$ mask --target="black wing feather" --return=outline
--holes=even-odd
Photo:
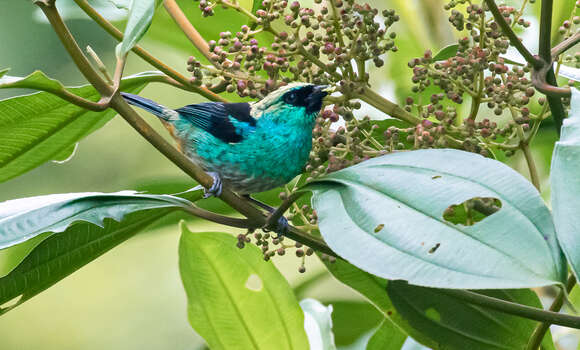
[[[242,141],[243,137],[237,130],[230,119],[230,116],[241,122],[247,123],[251,126],[256,126],[256,120],[250,114],[251,106],[247,103],[231,103],[207,102],[198,104],[190,105],[177,109],[176,110],[181,116],[190,121],[196,126],[208,132],[217,138],[227,143],[236,143]]]

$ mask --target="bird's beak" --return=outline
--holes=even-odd
[[[311,94],[306,98],[307,104],[307,112],[312,113],[318,113],[322,106],[322,101],[324,97],[328,95],[328,90],[327,92],[328,86],[326,85],[316,85],[313,89]]]

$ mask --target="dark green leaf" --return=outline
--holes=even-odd
[[[333,308],[332,316],[334,337],[337,346],[349,345],[353,343],[359,338],[379,325],[384,319],[384,315],[372,305],[367,302],[359,301],[329,301],[324,304],[330,304]]]
[[[446,60],[456,55],[459,45],[457,44],[453,44],[445,47],[440,50],[433,58],[434,61],[439,61]]]
[[[141,194],[130,191],[124,191],[115,193],[75,193],[50,195],[12,200],[0,203],[0,249],[7,248],[35,237],[43,233],[50,232],[57,233],[65,231],[70,225],[78,221],[86,221],[102,227],[104,218],[110,218],[119,221],[126,215],[132,212],[149,209],[169,207],[184,208],[189,206],[190,202],[178,197],[167,195],[155,195]]]
[[[564,252],[576,276],[580,276],[580,218],[578,214],[580,207],[580,183],[577,178],[580,173],[580,91],[572,87],[571,111],[570,115],[563,123],[560,141],[556,142],[553,153],[550,178],[551,182],[551,199],[555,226],[558,238]]]
[[[375,158],[319,178],[305,187],[314,193],[312,203],[317,212],[320,232],[332,250],[359,268],[383,278],[407,280],[418,285],[453,288],[518,288],[563,283],[566,279],[566,263],[557,242],[550,213],[536,189],[522,176],[502,163],[471,153],[447,149],[431,149],[391,154]],[[455,225],[445,220],[442,216],[448,207],[473,198],[495,198],[500,200],[502,209],[471,226]],[[490,260],[493,264],[480,264]]]
[[[5,181],[37,166],[48,160],[57,159],[62,153],[74,146],[77,141],[105,124],[114,115],[114,111],[110,110],[98,113],[84,110],[46,92],[10,98],[0,101],[0,181]],[[58,81],[50,79],[40,72],[36,72],[24,78],[10,77],[6,76],[0,79],[0,88],[11,87],[33,88],[37,86],[58,89],[64,88]],[[125,78],[122,83],[122,89],[131,92],[138,92],[154,77],[160,73],[149,72]],[[79,88],[71,88],[70,91],[84,98],[96,100],[99,94],[90,86],[84,86]]]
[[[264,262],[262,252],[254,245],[248,245],[243,249],[236,248],[237,238],[225,233],[192,233],[182,223],[182,235],[179,248],[179,263],[181,276],[188,299],[188,315],[190,323],[197,333],[204,338],[212,350],[229,349],[309,349],[304,326],[304,316],[288,283],[271,262]]]
[[[47,92],[41,92],[32,94],[0,100],[0,183],[8,180],[32,169],[50,160],[56,159],[64,152],[80,140],[107,123],[116,113],[112,110],[101,112],[92,112],[71,104]],[[158,77],[160,73],[150,72],[124,78],[120,89],[127,92],[138,93],[153,77]],[[39,84],[50,84],[55,87],[61,84],[45,80],[39,73],[34,73],[27,78],[17,78],[9,77],[13,84],[18,85],[33,81]],[[95,101],[100,97],[97,92],[92,86],[89,85],[77,88],[70,88],[69,91],[81,97]],[[0,81],[0,86],[8,77],[4,76]]]
[[[28,255],[18,266],[7,275],[0,279],[0,306],[15,298],[20,297],[16,303],[0,310],[1,314],[31,298],[51,286],[119,244],[153,224],[168,217],[180,209],[175,207],[151,209],[127,214],[120,223],[110,219],[105,219],[102,227],[86,222],[79,222],[70,226],[63,232],[46,238],[39,236],[32,241],[24,242],[24,249]],[[22,254],[13,254],[12,259],[0,259],[1,263],[16,264],[23,258]],[[194,201],[202,197],[203,191],[188,192],[184,197]],[[12,250],[22,246],[18,245],[7,250]],[[34,243],[34,247],[30,247],[29,243]]]
[[[476,306],[469,304],[446,295],[434,289],[409,285],[402,281],[389,281],[387,289],[389,296],[398,312],[413,327],[438,343],[440,349],[475,350],[479,349],[483,350],[502,349],[508,350],[517,349],[524,349],[537,322]],[[514,289],[512,290],[493,290],[479,291],[483,294],[521,304],[542,308],[541,303],[535,293],[528,289]],[[549,333],[542,344],[544,349],[555,349]]]
[[[387,287],[387,281],[365,272],[350,264],[342,260],[338,259],[335,263],[330,263],[323,261],[328,269],[332,274],[337,279],[362,295],[381,312],[387,321],[391,322],[408,335],[425,345],[435,349],[437,347],[437,343],[419,331],[411,327],[408,322],[394,307],[386,291]]]
[[[398,328],[391,322],[387,320],[384,320],[369,340],[367,345],[366,350],[401,350],[401,349],[407,338],[407,335]]]

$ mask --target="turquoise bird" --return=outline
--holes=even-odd
[[[121,93],[129,104],[139,107],[159,117],[170,131],[182,152],[211,175],[214,180],[212,187],[206,191],[206,196],[220,196],[222,189],[222,184],[234,191],[249,198],[250,194],[269,190],[285,184],[301,173],[308,160],[312,145],[312,132],[316,117],[320,111],[323,99],[327,94],[326,87],[305,83],[292,83],[277,89],[258,102],[250,103],[228,103],[214,102],[195,104],[173,110],[148,99],[133,94]],[[271,208],[254,201],[271,212]]]

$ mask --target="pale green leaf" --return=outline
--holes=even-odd
[[[567,79],[572,80],[578,82],[580,82],[580,69],[567,66],[563,65],[561,65],[558,71],[558,75]]]
[[[116,113],[112,110],[107,110],[103,112],[92,112],[71,104],[47,92],[36,93],[0,100],[0,182],[8,180],[54,159],[58,159],[60,155],[86,136],[106,124]],[[31,87],[35,84],[57,88],[61,87],[60,83],[48,78],[40,72],[35,72],[26,78],[5,77],[0,78],[0,87],[24,87]],[[147,83],[160,76],[158,72],[148,72],[124,78],[121,85],[122,91],[137,93],[142,90]],[[91,85],[67,89],[71,92],[81,97],[95,101],[99,99],[99,94]]]
[[[580,207],[580,91],[572,87],[571,110],[569,117],[563,121],[560,140],[555,144],[552,159],[550,179],[551,183],[551,199],[556,230],[559,241],[575,275],[580,278],[580,218],[579,213]]]
[[[179,263],[181,276],[188,299],[188,315],[190,323],[196,332],[204,338],[212,350],[229,349],[291,349],[300,350],[309,348],[304,326],[304,316],[288,283],[271,262],[265,262],[260,249],[253,245],[248,245],[242,249],[236,248],[237,238],[227,234],[216,232],[192,233],[182,223],[182,235],[179,247]]]
[[[117,57],[123,57],[136,45],[146,32],[151,24],[156,6],[156,0],[132,0],[129,11],[129,17],[125,28],[123,41],[117,46]]]
[[[131,212],[149,209],[169,207],[185,208],[189,206],[190,202],[179,197],[167,195],[157,195],[141,194],[130,191],[125,191],[114,193],[79,193],[57,194],[11,200],[0,203],[0,249],[7,248],[35,237],[43,233],[50,232],[57,233],[65,231],[72,224],[79,221],[90,222],[102,227],[105,218],[111,218],[118,221]]]
[[[566,279],[566,263],[557,242],[550,213],[536,189],[518,173],[502,163],[471,153],[447,149],[431,149],[396,153],[375,158],[317,179],[304,188],[313,191],[312,204],[317,213],[321,234],[333,251],[357,267],[382,278],[408,280],[411,284],[447,288],[519,288],[563,283]],[[442,217],[448,206],[460,204],[471,198],[497,198],[501,203],[501,210],[470,226],[450,223]]]
[[[109,218],[103,221],[103,228],[83,220],[68,227],[64,232],[49,237],[45,234],[19,245],[0,251],[0,271],[13,270],[0,279],[0,306],[20,296],[17,302],[5,308],[0,310],[0,314],[6,312],[48,288],[80,268],[134,235],[154,224],[163,220],[178,219],[172,215],[179,211],[179,207],[167,207],[145,210],[128,214],[119,223]],[[200,199],[203,195],[203,191],[195,191],[184,194],[184,198],[194,201]],[[12,254],[5,255],[6,251]]]
[[[304,326],[310,345],[310,350],[336,350],[332,328],[332,316],[333,309],[332,305],[325,306],[315,299],[303,299],[299,304],[305,315]]]
[[[453,44],[447,46],[443,48],[437,53],[433,56],[433,60],[435,61],[439,61],[446,60],[456,55],[459,45],[457,44]]]

